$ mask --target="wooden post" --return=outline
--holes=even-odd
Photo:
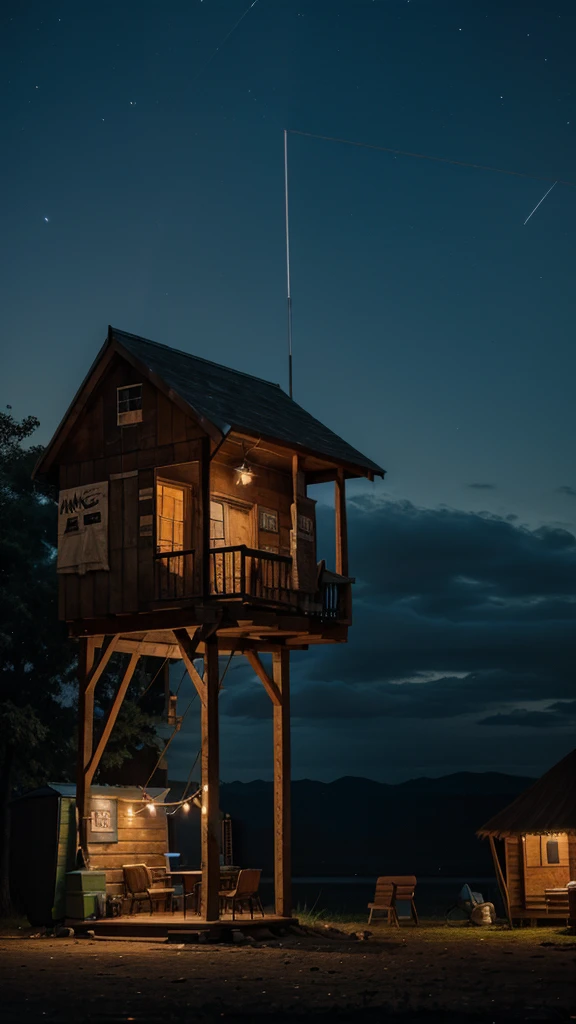
[[[335,481],[335,505],[336,573],[346,577],[349,573],[347,523],[345,479],[343,469],[338,469]],[[350,623],[352,619],[352,601],[351,584],[346,584],[341,586],[340,610],[341,618]]]
[[[76,810],[78,845],[77,860],[78,866],[90,867],[88,845],[88,821],[90,814],[90,789],[86,782],[86,771],[92,756],[93,746],[94,689],[90,684],[90,674],[94,664],[95,646],[93,638],[80,638],[79,645],[78,672],[79,689],[78,698],[78,736],[76,798]]]
[[[338,469],[335,481],[335,528],[336,536],[336,573],[344,576],[348,576],[349,569],[348,564],[348,550],[347,527],[346,502],[345,481],[343,469]]]
[[[201,913],[204,920],[217,920],[219,916],[220,867],[219,858],[220,851],[219,836],[220,829],[219,814],[219,741],[218,708],[219,679],[218,664],[218,643],[215,634],[205,640],[204,670],[205,699],[202,704],[201,723],[202,751],[201,755],[202,767],[201,849],[202,861]]]
[[[513,923],[509,895],[506,883],[497,852],[493,836],[489,835],[489,840],[497,881],[503,901],[510,929],[513,930]]]
[[[273,679],[276,689],[281,694],[281,703],[273,705],[274,763],[274,857],[275,911],[278,916],[290,917],[292,911],[291,888],[291,799],[290,718],[289,654],[288,649],[272,654],[273,664]]]
[[[202,525],[202,550],[201,554],[202,592],[205,599],[210,595],[210,579],[211,575],[210,554],[210,443],[209,438],[205,438],[201,443],[200,476],[200,489]]]

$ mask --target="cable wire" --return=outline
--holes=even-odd
[[[285,129],[289,133],[295,135],[359,147],[413,158],[492,172],[512,176],[557,183],[576,188],[576,182],[551,176],[506,169],[459,160],[408,151],[336,137],[331,137],[315,133],[292,129]]]

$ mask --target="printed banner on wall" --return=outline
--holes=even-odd
[[[99,483],[79,486],[61,491],[59,495],[58,551],[57,572],[62,573],[77,573],[82,575],[89,571],[100,570],[109,570],[108,557],[108,481]]]

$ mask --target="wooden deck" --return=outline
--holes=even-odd
[[[248,914],[238,914],[234,921],[229,913],[217,920],[208,921],[193,913],[188,913],[185,918],[181,910],[173,913],[155,913],[151,915],[145,912],[113,918],[80,921],[67,919],[66,925],[73,928],[78,935],[92,930],[97,936],[126,937],[171,938],[178,941],[195,941],[201,933],[213,939],[230,940],[232,929],[250,934],[264,928],[276,935],[280,934],[291,925],[298,925],[297,918],[267,914],[263,917],[255,914],[252,920]]]

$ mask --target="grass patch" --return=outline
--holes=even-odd
[[[482,927],[473,925],[466,921],[451,924],[435,919],[420,919],[420,926],[414,926],[411,922],[401,923],[399,929],[387,924],[384,920],[373,919],[369,927],[367,921],[368,916],[360,918],[356,915],[330,912],[325,908],[298,906],[294,913],[302,925],[317,928],[332,926],[348,933],[369,930],[376,940],[401,936],[403,941],[421,941],[432,944],[438,943],[447,946],[464,942],[482,943],[489,947],[513,943],[520,946],[537,946],[546,943],[576,948],[576,937],[564,926],[517,927],[511,931],[505,921]]]

